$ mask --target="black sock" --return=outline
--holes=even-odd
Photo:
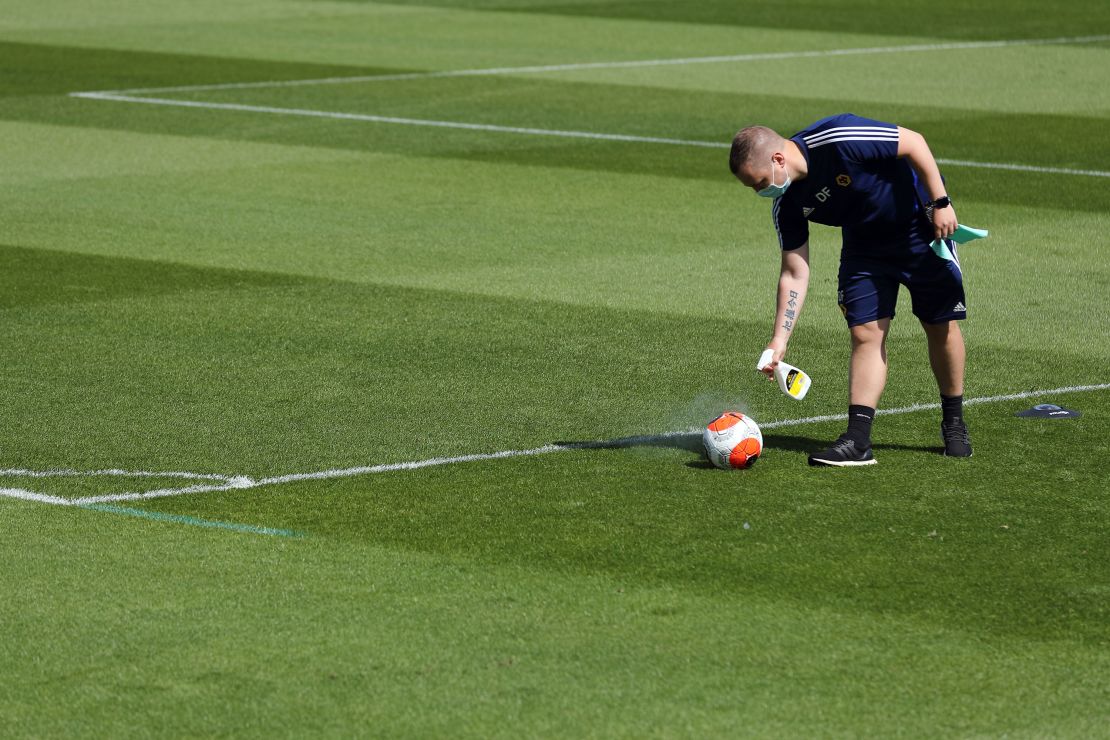
[[[941,394],[942,417],[944,422],[955,421],[962,421],[962,410],[963,398],[962,394],[955,396],[946,396]]]
[[[876,409],[866,406],[853,404],[848,407],[848,428],[844,436],[854,441],[862,447],[871,447],[871,428]]]

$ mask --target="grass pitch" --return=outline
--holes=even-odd
[[[804,456],[839,433],[840,421],[767,428],[765,458],[750,472],[710,470],[692,436],[230,489],[231,477],[267,478],[656,434],[698,426],[725,408],[741,408],[763,423],[843,412],[848,338],[834,300],[839,234],[814,227],[811,294],[789,357],[817,379],[805,403],[790,402],[751,370],[770,330],[778,256],[767,205],[730,180],[724,147],[735,129],[758,121],[789,134],[822,116],[846,110],[921,130],[940,159],[961,221],[993,232],[961,252],[970,303],[968,397],[1110,383],[1109,153],[1101,137],[1110,116],[1110,13],[1104,3],[1078,2],[1047,14],[1034,2],[933,3],[913,11],[891,3],[431,2],[11,3],[0,20],[0,409],[0,489],[101,503],[67,507],[0,495],[5,524],[0,709],[13,736],[279,735],[648,736],[1100,736],[1110,717],[1107,389],[970,405],[973,459],[941,458],[936,410],[878,417],[875,468],[856,471],[809,470]],[[904,299],[891,336],[887,409],[936,401],[922,336]],[[717,147],[506,132],[505,127],[721,143]],[[74,97],[68,93],[159,87],[160,104]],[[1042,400],[1082,410],[1076,420],[1015,419],[1013,413]],[[228,489],[146,499],[111,501],[113,494],[192,486]],[[756,54],[756,58],[655,66],[612,66],[616,62]],[[594,64],[567,69],[429,76],[454,70]],[[382,76],[398,78],[256,87],[246,83]],[[87,475],[110,469],[158,475]]]

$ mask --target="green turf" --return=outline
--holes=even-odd
[[[1045,14],[1043,5],[1035,0],[990,0],[973,4],[950,0],[943,0],[920,6],[893,6],[882,0],[808,0],[786,4],[769,0],[751,0],[741,3],[724,0],[702,0],[695,4],[670,3],[665,0],[567,0],[563,2],[544,0],[398,0],[398,5],[406,5],[522,11],[529,13],[719,25],[778,30],[784,28],[840,33],[918,34],[926,30],[944,39],[1016,38],[1075,34],[1078,28],[1089,34],[1104,33],[1110,28],[1110,19],[1105,5],[1092,1],[1072,3]]]
[[[531,456],[68,508],[0,496],[4,557],[0,705],[7,735],[33,737],[192,735],[293,736],[1101,736],[1110,718],[1110,550],[1106,547],[1108,390],[969,406],[976,456],[966,461],[940,457],[936,410],[878,417],[875,468],[856,471],[809,470],[804,456],[839,433],[840,421],[766,429],[766,455],[750,472],[710,469],[693,434],[634,444],[607,441],[688,429],[733,406],[766,422],[843,412],[847,337],[835,300],[838,233],[814,228],[811,296],[789,356],[816,378],[806,402],[789,401],[751,369],[768,333],[778,258],[767,206],[727,176],[726,149],[573,139],[76,99],[66,92],[548,64],[1102,34],[1110,29],[1105,3],[1076,3],[1049,13],[1031,3],[937,4],[910,11],[893,4],[586,2],[120,2],[110,7],[16,0],[0,20],[0,409],[0,469],[174,471],[264,477],[580,442],[596,445]],[[939,158],[1110,171],[1103,135],[1110,113],[1106,42],[1048,45],[163,94],[173,99],[722,142],[745,123],[764,122],[788,133],[844,109],[922,130]],[[943,167],[961,220],[993,234],[961,251],[968,291],[969,397],[1109,382],[1110,177]],[[904,296],[891,338],[887,409],[936,400],[921,333]],[[0,475],[0,487],[74,499],[209,483],[160,475],[36,476]],[[1026,420],[1012,414],[1041,400],[1083,410],[1080,420]]]

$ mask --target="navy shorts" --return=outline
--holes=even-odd
[[[893,318],[900,284],[907,287],[911,297],[913,314],[924,323],[933,324],[966,318],[965,297],[956,243],[948,241],[948,245],[955,260],[948,260],[937,255],[929,245],[933,236],[920,229],[909,229],[910,233],[900,238],[888,238],[878,241],[854,239],[845,233],[838,280],[838,302],[850,327],[883,318]]]

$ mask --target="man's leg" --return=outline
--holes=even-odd
[[[966,353],[963,337],[957,321],[953,320],[935,324],[922,323],[928,342],[929,358],[941,395],[949,397],[962,396],[964,379]]]
[[[890,317],[850,326],[851,338],[851,353],[849,369],[849,390],[848,429],[833,444],[830,448],[810,455],[809,460],[810,465],[829,466],[849,466],[874,464],[875,460],[871,450],[871,427],[878,402],[885,386],[887,375],[887,356],[885,344],[891,321]]]
[[[851,354],[849,376],[849,390],[850,404],[876,408],[886,383],[887,375],[887,360],[886,341],[891,321],[889,317],[851,327]]]
[[[942,438],[944,442],[946,456],[961,457],[971,457],[972,451],[969,436],[962,414],[966,352],[962,334],[957,321],[952,320],[933,324],[922,322],[927,338],[931,367],[936,378],[941,397],[942,413]]]
[[[810,466],[850,466],[875,464],[871,446],[871,426],[887,377],[886,339],[895,311],[900,279],[899,267],[886,260],[863,255],[845,240],[838,277],[838,300],[851,334],[851,353],[849,365],[849,389],[848,428],[829,448],[809,455]]]

